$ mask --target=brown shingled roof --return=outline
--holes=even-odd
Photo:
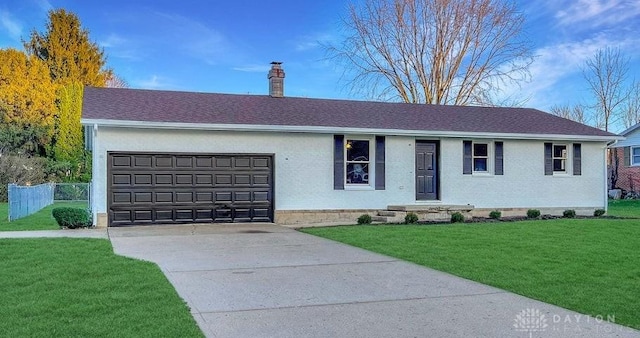
[[[616,135],[533,109],[521,108],[431,105],[288,97],[274,98],[264,95],[243,95],[109,88],[86,87],[84,93],[83,120],[101,120],[212,124],[226,124],[280,126],[331,127],[378,129],[444,131],[479,133],[533,134],[547,134],[616,137]]]

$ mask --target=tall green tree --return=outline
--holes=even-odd
[[[73,13],[68,12],[63,9],[57,9],[49,12],[49,20],[43,33],[32,31],[29,40],[24,42],[24,46],[28,53],[37,57],[47,64],[51,78],[58,84],[65,85],[71,82],[78,81],[84,85],[103,87],[111,76],[112,71],[106,67],[106,58],[102,49],[94,42],[89,39],[89,32],[81,26],[79,18]]]
[[[32,155],[36,154],[44,155],[52,139],[54,128],[54,120],[57,110],[56,103],[56,86],[48,75],[47,65],[34,56],[28,56],[23,52],[11,48],[7,49],[0,49],[0,122],[0,152],[20,152]]]
[[[57,160],[74,163],[79,161],[83,154],[83,140],[82,127],[80,123],[82,105],[83,85],[79,82],[72,82],[59,88],[58,93],[58,102],[59,110],[58,121],[53,149],[54,155]]]

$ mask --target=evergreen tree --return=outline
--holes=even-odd
[[[74,14],[61,9],[49,11],[49,20],[46,26],[46,31],[42,33],[33,30],[29,40],[24,43],[25,48],[30,55],[34,55],[45,62],[49,69],[50,75],[54,82],[63,85],[78,81],[84,85],[103,87],[111,76],[112,71],[106,68],[106,58],[102,49],[94,42],[90,41],[88,31],[82,27],[79,18]]]

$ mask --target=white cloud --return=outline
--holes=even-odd
[[[322,33],[318,33],[316,34],[306,35],[299,38],[295,43],[295,50],[300,52],[314,49],[318,48],[323,44],[333,41],[334,39],[330,34]]]
[[[38,6],[43,12],[47,12],[53,9],[54,8],[48,0],[35,0],[35,2]]]
[[[577,1],[555,3],[563,8],[556,12],[555,17],[560,25],[574,25],[579,24],[585,26],[582,28],[594,28],[606,25],[614,25],[628,21],[640,15],[640,2],[636,0],[581,0]]]
[[[172,88],[173,86],[168,78],[154,74],[146,79],[138,80],[134,82],[135,87],[145,89],[165,89]]]
[[[201,22],[179,15],[160,13],[156,13],[161,19],[167,22],[158,26],[171,28],[164,36],[171,36],[178,47],[183,49],[190,55],[195,58],[200,59],[210,65],[214,65],[227,60],[231,57],[237,56],[231,50],[231,45],[223,34],[216,30],[207,26]]]
[[[20,41],[22,33],[22,26],[20,22],[12,17],[12,15],[8,11],[0,10],[0,24],[8,34],[11,39],[18,41]]]
[[[99,40],[99,46],[107,50],[109,57],[113,57],[122,59],[133,60],[141,60],[141,52],[136,48],[132,46],[137,45],[130,40],[124,38],[119,35],[113,33],[108,35],[105,39]]]
[[[265,73],[269,71],[270,70],[270,66],[266,65],[248,64],[250,65],[245,65],[237,67],[233,67],[232,69],[237,71],[248,72],[258,72]]]

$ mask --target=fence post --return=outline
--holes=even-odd
[[[12,204],[13,190],[15,186],[15,184],[8,184],[7,188],[8,198],[8,220],[9,222],[12,221]]]

